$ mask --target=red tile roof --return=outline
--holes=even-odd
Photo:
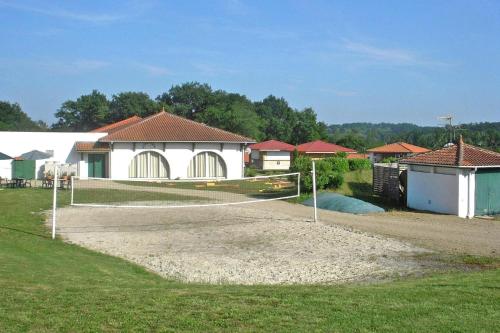
[[[269,140],[267,141],[266,141],[250,145],[249,147],[251,150],[268,151],[293,151],[296,147],[292,145],[287,143],[276,140]]]
[[[76,151],[79,152],[107,152],[111,150],[109,144],[105,142],[76,142]]]
[[[495,152],[463,143],[462,139],[460,139],[458,144],[405,159],[401,160],[399,163],[447,166],[462,167],[491,166],[500,166],[500,153]]]
[[[353,153],[357,152],[355,150],[338,145],[329,143],[319,140],[298,145],[297,148],[298,152],[307,153],[335,153],[340,152]]]
[[[249,138],[200,123],[165,112],[161,111],[134,124],[118,130],[100,139],[101,142],[222,142],[251,143],[256,141]]]
[[[106,133],[110,134],[116,131],[117,131],[134,124],[139,122],[143,119],[140,117],[135,115],[133,116],[128,118],[111,124],[106,125],[102,127],[93,130],[90,132],[95,132]]]
[[[417,146],[403,142],[398,142],[396,143],[389,144],[382,146],[378,147],[369,149],[367,150],[368,152],[377,153],[423,153],[431,151],[429,149]]]

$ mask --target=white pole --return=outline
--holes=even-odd
[[[316,188],[316,175],[315,162],[313,159],[312,164],[312,175],[313,191],[313,195],[314,213],[314,221],[317,222],[317,207]]]
[[[52,218],[52,239],[55,239],[56,225],[56,217],[57,197],[58,173],[57,164],[55,164],[54,167],[54,172],[53,191],[53,199]]]
[[[298,197],[300,197],[300,187],[301,175],[302,174],[298,173]]]
[[[71,205],[73,205],[74,201],[74,180],[73,182],[74,176],[71,176],[70,178],[71,194]]]

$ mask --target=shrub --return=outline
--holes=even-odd
[[[311,175],[312,165],[312,161],[309,157],[300,155],[293,159],[292,166],[291,164],[290,171],[293,172],[299,172],[301,175],[301,188],[306,192],[310,192],[312,189],[312,179]]]
[[[383,159],[379,162],[384,163],[394,163],[398,161],[398,158],[394,157],[387,157]]]
[[[349,171],[349,163],[347,158],[335,156],[336,157],[331,157],[324,160],[330,163],[332,170],[337,172],[342,173]]]
[[[348,161],[344,158],[333,157],[335,158],[330,158],[316,161],[316,181],[317,189],[336,188],[340,186],[343,182],[343,172],[349,170]],[[295,157],[290,170],[293,172],[301,172],[301,186],[305,193],[312,191],[312,177],[311,173],[312,169],[312,160],[308,157],[304,156]]]
[[[372,165],[370,160],[368,159],[348,159],[349,166],[349,170],[353,171],[355,170],[359,170],[370,169]]]
[[[248,167],[246,168],[245,169],[245,177],[255,177],[257,173],[257,170],[253,167]]]

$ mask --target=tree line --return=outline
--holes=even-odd
[[[373,124],[371,123],[354,123],[338,125],[329,125],[328,128],[330,141],[355,149],[361,152],[373,147],[395,142],[405,142],[431,149],[437,149],[442,147],[449,142],[455,142],[461,134],[466,143],[493,150],[500,151],[500,122],[483,122],[477,123],[463,124],[451,127],[447,126],[442,127],[436,126],[418,126],[413,124],[405,123],[396,124],[386,123]]]
[[[466,142],[483,147],[500,150],[500,122],[492,123],[464,124],[457,128],[429,127],[421,127],[413,124],[369,123],[356,123],[327,126],[324,122],[318,121],[315,111],[311,108],[299,110],[291,107],[285,99],[270,95],[261,101],[252,101],[244,95],[213,89],[209,85],[196,82],[189,82],[174,86],[154,99],[144,92],[123,92],[113,95],[110,99],[104,94],[96,90],[72,100],[65,101],[55,113],[56,122],[50,126],[40,121],[33,121],[16,103],[0,102],[0,130],[35,131],[88,131],[135,115],[146,117],[164,109],[168,112],[252,138],[258,141],[274,139],[294,144],[320,139],[339,144],[363,152],[367,149],[388,143],[402,141],[433,149],[441,147],[450,141],[450,136],[462,134]]]

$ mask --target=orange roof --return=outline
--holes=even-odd
[[[109,134],[141,121],[143,119],[140,117],[135,115],[133,116],[128,118],[111,124],[106,125],[102,127],[95,129],[89,132],[96,132],[107,133]]]
[[[305,153],[335,153],[340,152],[353,153],[357,152],[355,150],[338,145],[325,142],[320,140],[305,143],[297,146],[297,151]]]
[[[76,142],[76,151],[79,152],[106,152],[111,150],[109,144],[104,142]]]
[[[255,142],[254,140],[243,136],[219,129],[162,111],[158,113],[143,119],[136,123],[115,131],[100,139],[101,142],[221,142],[250,143]]]
[[[369,152],[376,153],[423,153],[431,151],[429,149],[413,145],[408,143],[402,142],[398,142],[396,143],[388,144],[386,145],[366,150]]]
[[[368,154],[356,153],[348,153],[347,158],[350,159],[366,159],[368,158]]]
[[[249,146],[250,150],[269,151],[293,151],[296,147],[292,145],[287,143],[276,140],[269,140],[263,142],[257,143]]]
[[[465,144],[460,137],[458,144],[434,151],[422,154],[402,160],[400,163],[412,164],[433,165],[444,166],[465,167],[488,166],[500,166],[500,154],[492,151],[466,144]]]

